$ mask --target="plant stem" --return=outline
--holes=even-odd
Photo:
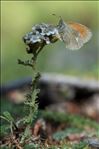
[[[29,94],[26,99],[25,105],[28,106],[29,110],[29,112],[28,116],[27,116],[23,119],[26,121],[24,121],[26,125],[26,127],[22,136],[20,143],[24,143],[24,142],[26,138],[31,136],[31,132],[30,135],[28,132],[27,134],[27,129],[29,133],[29,130],[33,121],[35,118],[38,112],[38,105],[36,101],[38,93],[39,93],[39,90],[37,88],[37,84],[40,77],[40,73],[36,71],[36,65],[37,55],[39,54],[35,54],[29,62],[28,60],[29,64],[27,63],[25,64],[25,62],[20,63],[20,64],[25,65],[26,65],[31,66],[34,73],[34,77],[31,84],[31,90]]]

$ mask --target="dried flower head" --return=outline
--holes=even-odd
[[[46,45],[51,44],[49,43],[53,43],[57,41],[59,37],[59,34],[57,28],[55,26],[43,23],[35,25],[32,27],[32,31],[24,36],[23,39],[26,44],[27,46],[28,44],[28,47],[27,52],[29,53],[33,53],[40,48],[45,46]]]

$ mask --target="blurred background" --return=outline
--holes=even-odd
[[[32,55],[28,55],[25,50],[26,47],[22,40],[22,38],[27,32],[31,31],[32,26],[39,23],[44,22],[46,23],[57,24],[59,20],[59,18],[51,15],[54,13],[57,15],[62,17],[65,21],[73,21],[78,22],[85,25],[90,28],[93,34],[92,39],[79,50],[77,51],[71,51],[65,48],[65,44],[59,41],[54,44],[49,45],[45,47],[44,48],[43,52],[39,55],[37,66],[39,70],[43,73],[44,72],[51,72],[60,73],[68,75],[72,75],[84,77],[89,78],[98,78],[98,71],[99,73],[98,64],[98,53],[99,47],[98,40],[97,35],[98,37],[98,2],[90,2],[92,1],[87,2],[83,1],[79,2],[64,2],[66,1],[60,2],[55,2],[33,1],[14,1],[16,2],[10,1],[4,1],[1,6],[2,10],[1,11],[2,18],[1,19],[1,44],[2,42],[1,51],[1,59],[2,57],[1,64],[2,84],[7,82],[11,80],[15,80],[27,76],[31,76],[31,71],[26,67],[21,66],[17,64],[17,59],[19,58],[25,60],[23,59],[28,59]]]
[[[68,2],[62,1],[50,1],[46,2],[42,1],[2,1],[1,4],[1,85],[0,89],[2,94],[1,99],[1,104],[0,115],[3,115],[3,111],[9,111],[13,117],[18,121],[20,117],[28,115],[27,109],[26,111],[23,103],[26,98],[26,95],[29,95],[31,78],[33,73],[30,68],[18,65],[17,59],[26,60],[31,59],[31,55],[27,54],[26,50],[26,46],[22,40],[22,37],[27,33],[31,31],[33,25],[41,23],[47,23],[57,25],[59,20],[59,18],[52,15],[55,14],[62,17],[66,21],[72,21],[80,23],[87,26],[91,30],[93,35],[90,41],[83,46],[80,50],[72,51],[65,48],[65,44],[61,41],[45,46],[43,50],[39,55],[37,65],[38,69],[42,74],[43,78],[45,74],[45,80],[44,78],[39,82],[38,86],[40,89],[40,93],[38,96],[37,101],[39,108],[44,110],[46,115],[46,109],[52,112],[52,115],[55,116],[55,119],[59,119],[59,126],[50,127],[49,123],[44,123],[49,125],[46,128],[50,128],[48,130],[55,130],[54,127],[58,128],[56,132],[60,130],[64,131],[64,122],[60,123],[65,117],[60,120],[61,117],[57,117],[53,112],[59,113],[60,112],[64,112],[67,114],[66,127],[67,133],[74,127],[81,128],[81,124],[85,127],[80,136],[82,136],[83,132],[89,136],[94,136],[97,130],[98,133],[99,125],[94,125],[93,120],[99,121],[99,85],[98,81],[99,69],[99,42],[98,38],[99,28],[98,21],[99,11],[99,3],[95,1],[72,1]],[[85,116],[86,123],[81,119],[76,118],[75,114],[82,116]],[[6,124],[4,121],[5,128],[1,127],[2,132],[6,130]],[[91,121],[87,121],[87,117],[92,119],[92,126]],[[57,75],[52,75],[49,73],[56,73]],[[60,136],[64,136],[64,134],[60,133],[59,137]],[[75,117],[71,117],[73,113]],[[98,128],[95,131],[94,127]],[[51,122],[54,120],[52,118]],[[7,142],[9,142],[6,138]],[[93,144],[95,144],[93,140]],[[70,123],[70,130],[69,128]],[[45,128],[44,130],[45,135]]]

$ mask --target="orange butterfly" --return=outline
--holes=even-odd
[[[80,49],[85,43],[89,41],[92,36],[92,34],[90,30],[85,26],[81,24],[73,22],[65,23],[62,18],[61,20],[60,18],[59,23],[57,27],[60,37],[61,40],[64,41],[65,45],[66,43],[66,48],[73,50]]]

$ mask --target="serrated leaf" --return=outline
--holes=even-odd
[[[4,111],[6,112],[3,112],[3,115],[10,123],[11,121],[14,122],[14,120],[10,113],[8,111]]]

